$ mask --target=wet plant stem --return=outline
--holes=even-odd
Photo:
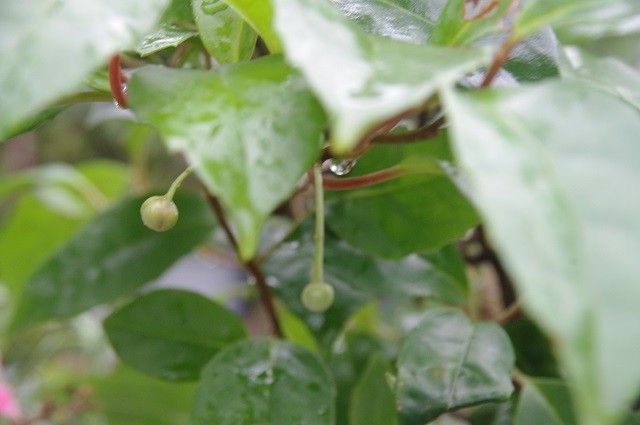
[[[311,283],[323,283],[324,281],[323,271],[324,253],[324,202],[323,179],[321,165],[317,164],[313,168],[315,201],[315,223],[314,246],[314,257]]]

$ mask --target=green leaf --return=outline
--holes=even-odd
[[[640,15],[640,4],[635,0],[528,0],[524,6],[515,23],[514,30],[514,38],[519,39],[549,25],[554,26],[561,40],[566,42],[579,40],[600,38],[606,36],[618,36],[640,31],[640,25],[638,19]]]
[[[131,106],[138,116],[159,128],[170,148],[183,151],[208,189],[221,199],[231,223],[235,228],[242,258],[247,259],[253,255],[258,243],[261,226],[273,210],[293,192],[298,181],[318,157],[322,143],[322,134],[325,121],[322,109],[301,80],[278,58],[269,57],[243,64],[221,68],[220,73],[201,71],[174,70],[158,67],[147,67],[135,73],[129,84],[129,98]]]
[[[559,377],[559,371],[556,359],[552,349],[551,342],[533,322],[527,319],[520,319],[512,322],[505,326],[505,330],[508,334],[514,348],[516,355],[516,366],[519,371],[529,375],[545,377]]]
[[[488,14],[484,17],[473,19],[487,4],[481,2],[478,6],[467,12],[467,0],[449,0],[440,15],[433,32],[433,43],[443,45],[467,45],[481,38],[504,30],[500,25],[500,23],[511,4],[511,0],[497,0],[497,6]]]
[[[176,47],[198,34],[198,32],[175,25],[167,24],[163,24],[155,31],[146,35],[142,41],[136,46],[136,52],[143,57],[147,56],[169,47]]]
[[[543,423],[547,425],[577,425],[572,408],[570,392],[564,383],[559,380],[529,378],[525,378],[523,387],[519,402],[514,419],[514,425],[537,425]]]
[[[551,82],[534,86],[469,94],[447,90],[445,97],[458,157],[463,169],[468,173],[478,206],[497,250],[514,279],[527,310],[553,338],[561,356],[562,366],[575,390],[581,424],[613,424],[637,392],[640,379],[640,347],[635,343],[640,337],[640,323],[636,320],[640,288],[637,284],[640,266],[633,253],[640,251],[639,191],[621,190],[640,183],[640,146],[635,138],[640,132],[638,111],[616,98],[578,83]]]
[[[252,425],[257,424],[274,425],[289,424],[330,425],[334,424],[335,406],[335,387],[328,372],[316,356],[297,346],[278,341],[245,340],[234,344],[219,352],[203,371],[201,382],[196,393],[191,425]]]
[[[201,40],[209,53],[220,63],[233,63],[250,59],[253,53],[257,37],[256,32],[246,23],[242,17],[220,0],[212,2],[211,0],[192,0],[193,11]]]
[[[465,73],[473,70],[489,60],[488,52],[481,50],[453,49],[404,43],[369,34],[342,16],[337,8],[324,0],[276,0],[275,25],[282,39],[286,57],[292,64],[300,69],[330,115],[331,123],[331,145],[335,153],[342,154],[351,151],[361,139],[381,122],[421,106],[434,92],[438,84],[454,81]]]
[[[99,414],[104,416],[108,425],[187,425],[189,417],[189,407],[192,402],[195,386],[191,384],[179,383],[168,383],[150,378],[131,369],[120,366],[110,375],[90,379],[88,383],[93,392],[90,398],[91,405],[97,407]]]
[[[310,274],[313,258],[313,233],[311,223],[304,223],[299,233],[295,234],[275,251],[266,262],[264,267],[273,289],[292,311],[304,319],[313,332],[317,334],[321,342],[329,344],[342,329],[345,323],[357,309],[369,300],[384,296],[400,298],[426,297],[452,304],[464,303],[467,291],[464,271],[459,269],[460,265],[455,263],[455,255],[446,254],[452,258],[437,258],[436,254],[424,258],[417,256],[410,256],[397,261],[387,261],[374,258],[352,248],[344,242],[329,234],[325,238],[325,252],[324,275],[326,281],[335,288],[335,302],[324,315],[311,313],[303,307],[300,301],[300,295],[304,287],[310,280]]]
[[[411,6],[418,6],[402,0],[331,0],[338,7],[344,16],[353,21],[366,32],[414,44],[427,44],[430,40],[433,31],[434,23],[420,11]]]
[[[273,13],[271,0],[222,0],[232,8],[250,24],[263,40],[271,53],[278,53],[282,50],[280,40],[272,25],[272,17]]]
[[[386,379],[385,374],[387,370],[385,362],[378,356],[372,356],[366,369],[353,391],[349,425],[398,425],[394,395]]]
[[[137,198],[126,200],[101,214],[91,221],[37,271],[25,285],[13,326],[15,328],[50,319],[70,317],[96,305],[112,301],[157,277],[177,260],[198,245],[213,229],[212,217],[205,203],[197,198],[181,194],[174,197],[180,212],[180,218],[175,228],[163,233],[152,232],[141,223],[139,210],[144,198]]]
[[[328,360],[336,385],[337,392],[336,407],[336,424],[345,424],[349,422],[353,390],[362,376],[369,359],[373,356],[382,355],[384,347],[381,340],[372,334],[364,332],[350,330],[344,333],[332,344]]]
[[[352,245],[373,255],[389,258],[400,258],[415,252],[421,252],[439,249],[463,236],[466,231],[478,223],[478,217],[474,209],[447,176],[440,173],[410,175],[362,189],[338,192],[327,199],[327,222],[329,227]],[[349,177],[366,174],[406,162],[438,162],[451,160],[446,134],[444,132],[436,139],[428,142],[402,145],[378,145],[361,158]]]
[[[82,219],[69,217],[51,210],[33,194],[28,194],[20,199],[4,222],[0,227],[0,280],[9,287],[13,295],[19,294],[21,287],[30,275],[59,247],[65,242],[82,223]]]
[[[166,5],[167,0],[147,0],[132,2],[128,0],[88,0],[80,2],[62,2],[54,0],[36,0],[28,2],[8,1],[3,2],[0,18],[0,56],[4,59],[0,70],[0,140],[4,140],[16,131],[23,121],[37,113],[51,102],[64,95],[72,92],[110,55],[119,50],[129,47],[150,29]]]
[[[574,47],[565,48],[561,63],[561,71],[564,78],[574,79],[586,82],[598,87],[626,101],[638,109],[640,109],[640,72],[620,61],[614,58],[600,58]]]
[[[114,349],[125,362],[149,375],[168,380],[197,380],[202,368],[220,349],[246,336],[242,321],[234,314],[222,306],[196,293],[178,290],[159,290],[140,297],[111,314],[104,322],[104,328]]]
[[[527,37],[516,45],[504,68],[512,74],[517,80],[522,82],[531,81],[538,81],[547,78],[559,76],[559,44],[552,30],[547,27]]]
[[[124,196],[130,188],[131,182],[131,177],[129,167],[124,163],[108,160],[99,159],[78,163],[75,168],[108,200],[116,200]]]
[[[311,332],[308,326],[282,303],[276,303],[279,321],[286,340],[292,343],[299,345],[311,352],[316,353],[320,352],[317,342],[314,336]]]
[[[488,322],[473,323],[459,310],[444,308],[437,308],[428,311],[419,325],[408,334],[398,357],[398,374],[396,390],[401,416],[405,424],[422,424],[434,419],[446,411],[486,402],[507,399],[513,391],[510,374],[515,360],[510,342],[505,332],[497,324]]]

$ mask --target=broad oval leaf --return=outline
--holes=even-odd
[[[112,301],[122,295],[130,292],[157,277],[177,260],[198,245],[213,230],[213,218],[205,203],[200,199],[178,193],[174,199],[180,211],[180,218],[175,228],[163,233],[152,232],[142,224],[139,211],[144,198],[136,198],[123,201],[86,224],[83,228],[36,272],[25,285],[13,324],[14,328],[50,319],[70,317],[96,305]]]
[[[270,425],[293,424],[318,425],[333,425],[335,412],[335,387],[327,370],[316,356],[299,347],[285,342],[277,341],[245,340],[234,344],[224,349],[215,356],[203,371],[201,381],[196,394],[191,421],[191,425],[252,425],[259,424]]]
[[[0,71],[0,141],[15,132],[22,122],[59,97],[76,89],[86,77],[110,55],[119,50],[129,47],[148,31],[159,17],[168,0],[143,0],[132,2],[128,0],[78,0],[68,1],[46,0],[27,1],[3,1],[0,19],[0,56],[3,62]]]
[[[200,37],[205,48],[220,64],[233,63],[250,59],[253,53],[257,37],[256,32],[232,9],[227,6],[222,0],[217,1],[223,7],[212,7],[217,4],[208,0],[192,0],[193,12]]]
[[[465,73],[473,70],[489,60],[488,52],[481,50],[427,46],[404,43],[367,33],[341,15],[336,6],[324,0],[275,0],[275,25],[282,39],[286,57],[292,64],[300,69],[330,115],[331,123],[331,142],[333,150],[339,154],[348,153],[369,132],[374,131],[377,124],[422,105],[434,92],[439,83],[454,81]]]
[[[246,336],[242,321],[236,315],[222,306],[198,294],[180,290],[158,290],[142,296],[112,313],[104,322],[104,328],[111,343],[120,358],[132,366],[150,375],[166,380],[194,380],[198,378],[202,369],[220,349]]]
[[[444,412],[489,401],[504,400],[510,396],[513,390],[511,375],[515,360],[512,348],[507,335],[497,324],[488,322],[472,323],[468,317],[458,310],[445,308],[437,308],[427,312],[420,324],[408,334],[398,357],[398,373],[396,389],[401,418],[405,424],[422,424],[434,419]]]
[[[640,379],[640,365],[636,360],[640,355],[640,322],[636,321],[640,295],[640,264],[633,253],[640,252],[640,192],[626,189],[640,184],[640,145],[636,142],[640,129],[640,117],[633,107],[605,93],[575,82],[550,82],[534,86],[469,94],[448,90],[445,97],[458,159],[470,178],[477,205],[483,216],[497,250],[513,277],[527,309],[553,338],[561,356],[562,365],[574,389],[581,423],[608,425],[615,422],[637,392]]]
[[[452,160],[445,132],[436,139],[421,143],[402,145],[377,145],[361,158],[348,177],[374,172],[403,163],[412,164],[434,162],[434,173],[410,175],[362,189],[339,192],[327,198],[327,225],[352,245],[370,254],[390,258],[401,258],[412,253],[437,250],[455,241],[479,221],[477,214],[467,199],[441,170],[437,163]]]
[[[255,252],[263,223],[277,205],[290,195],[300,178],[311,166],[320,153],[325,117],[320,106],[299,77],[278,58],[270,57],[243,64],[223,68],[218,72],[175,70],[159,67],[146,67],[135,73],[129,84],[129,98],[131,107],[139,117],[158,127],[170,148],[183,151],[208,189],[220,198],[236,231],[242,258],[249,259]]]

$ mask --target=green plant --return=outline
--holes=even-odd
[[[128,165],[93,160],[79,166],[47,164],[0,177],[0,272],[10,312],[1,338],[8,380],[15,388],[36,376],[43,393],[29,395],[33,410],[0,412],[15,424],[40,420],[89,421],[94,403],[109,423],[375,425],[442,423],[449,420],[476,425],[502,424],[613,425],[640,422],[633,408],[640,389],[640,262],[636,259],[640,244],[640,90],[640,3],[635,0],[90,0],[81,2],[2,2],[0,18],[0,139],[4,140],[55,122],[79,103],[112,101],[131,113],[127,121],[116,121],[126,132]],[[144,289],[186,254],[199,248],[250,276],[247,291],[225,295],[248,303],[256,297],[269,323],[268,337],[252,329],[221,300],[183,289]],[[87,311],[102,304],[110,307],[103,328],[110,345],[125,365],[171,384],[148,379],[128,369],[90,374],[39,374],[53,355],[36,356],[56,334],[77,338]],[[160,164],[165,177],[185,162],[188,166],[163,195],[149,197],[149,173]],[[145,150],[156,133],[176,157],[154,162]],[[46,396],[70,385],[77,390],[68,404]],[[89,359],[99,358],[106,350],[97,336]],[[150,397],[126,396],[127,388],[138,388]],[[192,170],[195,177],[176,193]]]

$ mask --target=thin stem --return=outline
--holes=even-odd
[[[488,3],[480,10],[473,16],[466,18],[465,17],[465,21],[471,21],[481,19],[485,17],[491,12],[498,6],[498,2],[497,0],[493,0]]]
[[[312,274],[312,283],[323,283],[324,281],[323,273],[324,251],[324,203],[323,180],[321,165],[317,164],[313,168],[314,179],[315,201],[315,217],[314,254],[314,258]]]
[[[119,54],[114,54],[109,62],[108,70],[110,87],[112,92],[113,98],[120,108],[126,109],[128,105],[128,101],[123,88],[123,75],[121,69],[121,60]]]
[[[325,177],[323,183],[323,187],[328,190],[335,191],[350,190],[368,187],[404,176],[409,174],[436,173],[442,173],[433,165],[425,165],[424,166],[416,165],[399,165],[383,170],[356,177],[348,178],[339,178]]]
[[[193,167],[189,166],[174,180],[169,189],[165,195],[166,199],[172,200],[175,194],[176,190],[180,187],[183,182],[193,171]]]
[[[496,319],[499,324],[504,325],[510,323],[514,319],[520,315],[521,311],[521,301],[518,299],[508,307],[501,312]]]
[[[412,131],[395,134],[382,134],[372,139],[371,143],[376,144],[386,144],[407,143],[411,143],[425,141],[438,135],[445,121],[443,116],[432,123]]]
[[[497,52],[481,84],[483,88],[490,86],[493,81],[497,75],[508,59],[509,56],[516,43],[510,37],[501,46]]]
[[[85,91],[61,98],[53,106],[65,106],[74,104],[78,103],[91,102],[109,102],[113,100],[111,93],[100,91]]]
[[[277,315],[273,299],[270,293],[266,279],[258,263],[253,259],[244,263],[246,268],[253,275],[260,296],[261,302],[265,309],[272,326],[273,334],[279,338],[283,338],[283,333]],[[222,206],[217,198],[206,192],[207,200],[218,222],[222,228],[229,242],[237,253],[239,252],[237,241],[226,219]]]

